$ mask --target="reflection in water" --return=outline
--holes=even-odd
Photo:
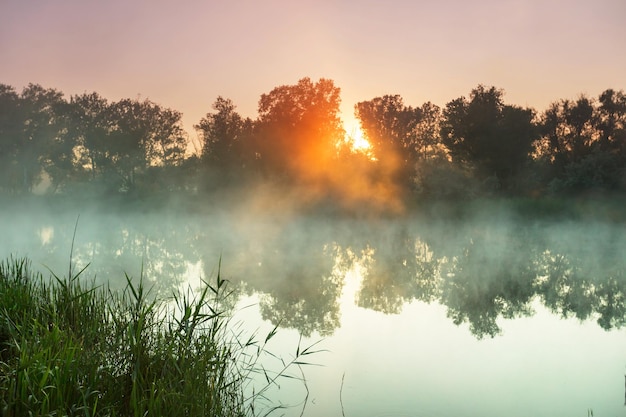
[[[624,224],[487,220],[378,219],[367,221],[275,214],[253,215],[211,209],[202,214],[94,210],[80,213],[77,233],[72,245],[77,213],[35,211],[4,212],[0,226],[8,240],[0,240],[0,253],[28,256],[47,277],[47,267],[61,275],[65,274],[72,246],[75,271],[90,264],[83,276],[116,287],[125,285],[124,274],[156,284],[152,294],[168,297],[174,289],[196,288],[219,272],[246,306],[254,302],[252,307],[238,310],[250,330],[265,328],[257,334],[266,334],[278,323],[282,328],[273,340],[272,353],[288,359],[300,335],[311,336],[304,344],[324,338],[323,347],[329,351],[313,361],[325,366],[305,369],[311,393],[305,416],[340,415],[339,391],[344,373],[343,400],[346,415],[370,416],[395,414],[515,416],[532,415],[577,415],[592,407],[597,415],[618,415],[621,410],[624,340],[623,333],[604,331],[626,326],[626,229]],[[289,388],[285,382],[280,389],[286,403],[293,404],[303,398],[301,385]],[[524,400],[524,407],[510,408]],[[230,298],[233,308],[238,298]]]
[[[41,245],[45,245],[49,244],[52,239],[54,235],[54,228],[51,226],[44,226],[39,229],[38,235],[40,236]]]
[[[469,322],[471,332],[479,337],[494,336],[501,331],[496,321],[500,317],[509,318],[531,315],[530,303],[534,295],[533,282],[535,278],[533,263],[533,249],[526,237],[518,233],[492,233],[492,231],[481,230],[474,233],[466,242],[461,252],[453,257],[446,265],[445,279],[442,283],[441,296],[441,303],[448,307],[448,315],[455,324]]]
[[[507,222],[490,221],[429,223],[415,220],[362,222],[352,219],[333,220],[308,217],[242,217],[222,212],[183,217],[175,213],[110,214],[96,211],[81,216],[76,237],[72,245],[75,218],[68,214],[45,215],[19,214],[4,217],[4,229],[18,237],[2,249],[5,255],[28,256],[43,270],[66,271],[71,246],[73,262],[80,268],[90,263],[88,275],[115,286],[124,284],[124,273],[157,284],[155,291],[165,296],[189,279],[190,270],[205,277],[214,276],[220,259],[223,266],[222,275],[233,282],[242,294],[259,293],[261,317],[283,327],[297,329],[302,335],[331,335],[341,324],[340,298],[344,289],[346,273],[359,270],[360,282],[352,300],[360,307],[388,314],[398,314],[412,301],[445,305],[449,319],[457,325],[467,323],[472,334],[479,338],[497,336],[501,331],[500,320],[533,315],[533,301],[539,300],[553,313],[582,320],[594,319],[604,329],[620,328],[626,324],[626,236],[623,225]]]
[[[436,297],[440,280],[440,261],[434,258],[434,254],[429,248],[427,244],[419,239],[412,238],[404,233],[383,250],[378,251],[368,246],[363,252],[360,262],[365,267],[364,279],[356,301],[359,306],[386,313],[399,313],[404,304],[415,299],[430,303]]]
[[[273,260],[278,265],[271,265],[271,269],[260,272],[274,275],[280,285],[272,285],[270,290],[261,297],[260,307],[263,319],[282,326],[297,329],[303,336],[310,336],[313,331],[317,331],[322,336],[330,335],[340,325],[339,298],[342,288],[345,268],[342,264],[343,259],[338,252],[339,248],[333,245],[325,245],[321,247],[314,247],[306,252],[298,252],[298,259],[282,259],[280,252],[275,253]],[[278,270],[281,275],[276,277]]]
[[[538,288],[544,303],[550,310],[564,317],[568,317],[572,315],[581,320],[585,320],[595,313],[599,316],[597,322],[604,329],[620,328],[626,324],[626,280],[624,274],[623,256],[621,267],[618,261],[605,264],[600,270],[590,270],[583,264],[577,264],[572,258],[558,253],[554,254],[547,250],[543,254],[542,273],[539,278]]]

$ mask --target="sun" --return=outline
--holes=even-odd
[[[363,151],[369,149],[371,146],[369,142],[365,139],[362,131],[359,126],[355,127],[350,134],[350,138],[352,142],[352,149],[355,151]]]
[[[362,153],[373,159],[371,145],[365,137],[360,125],[359,121],[354,121],[346,125],[346,136],[345,140],[349,145],[352,152],[357,153]]]

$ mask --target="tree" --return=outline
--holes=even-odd
[[[216,169],[222,177],[230,177],[236,173],[240,173],[247,167],[251,165],[254,158],[254,151],[250,145],[253,132],[253,123],[251,119],[242,117],[235,111],[236,107],[230,99],[226,99],[220,96],[212,106],[216,113],[209,113],[194,127],[198,132],[202,140],[202,151],[201,158],[208,167]]]
[[[626,162],[626,97],[622,91],[618,92],[609,89],[603,92],[596,101],[581,95],[576,101],[564,100],[553,103],[542,115],[540,124],[541,136],[535,146],[535,152],[550,168],[548,180],[553,191],[579,192],[591,189],[615,189],[626,186],[626,182],[622,180],[626,173],[624,166]]]
[[[441,136],[441,131],[442,113],[441,108],[430,102],[425,102],[419,109],[420,119],[415,128],[414,148],[416,149],[418,159],[437,159],[446,158],[447,154],[445,147],[442,143]]]
[[[387,95],[355,104],[355,114],[359,118],[364,133],[373,148],[373,153],[382,165],[393,166],[393,175],[395,182],[407,182],[412,175],[412,171],[418,158],[418,150],[423,144],[418,144],[416,128],[422,117],[421,109],[405,106],[400,95]]]
[[[0,182],[0,188],[14,193],[19,185],[19,178],[21,178],[21,171],[19,168],[17,159],[22,131],[22,124],[19,113],[19,97],[13,87],[4,84],[0,84]]]
[[[58,185],[71,169],[73,165],[73,151],[74,145],[67,133],[67,120],[65,116],[66,103],[61,92],[53,89],[46,89],[36,84],[30,84],[22,90],[18,103],[18,111],[16,116],[20,126],[17,143],[17,150],[15,158],[21,174],[21,190],[28,193],[39,182],[44,171],[52,175],[53,185]]]
[[[94,180],[99,177],[103,176],[109,164],[109,156],[107,150],[107,140],[112,128],[112,121],[109,117],[109,102],[94,91],[93,93],[72,96],[70,100],[72,133],[77,137],[79,152],[81,158],[80,163],[90,175],[91,179]]]
[[[255,137],[255,149],[259,156],[263,171],[269,175],[308,181],[317,181],[331,169],[337,153],[337,144],[344,139],[345,132],[339,117],[340,89],[334,86],[333,80],[321,79],[314,84],[309,78],[303,78],[295,85],[280,86],[261,96],[258,109],[258,133]]]
[[[453,159],[458,163],[469,163],[475,166],[483,179],[492,176],[505,185],[520,172],[528,160],[537,133],[533,122],[534,110],[504,104],[502,99],[503,91],[493,87],[487,88],[480,85],[471,92],[469,101],[464,96],[449,102],[444,110],[444,117],[441,128],[441,136]]]
[[[187,142],[181,120],[182,116],[180,112],[162,107],[148,100],[143,101],[127,99],[123,99],[108,107],[108,112],[112,122],[112,128],[107,137],[105,148],[111,162],[122,181],[122,188],[129,190],[135,187],[137,174],[144,174],[149,167],[159,166],[163,167],[174,166],[182,163]]]
[[[617,154],[622,162],[626,162],[626,94],[622,91],[617,91],[610,89],[603,91],[599,97],[599,101],[600,105],[597,109],[597,115],[595,119],[599,132],[598,145],[601,149]]]
[[[61,188],[76,180],[81,175],[82,167],[79,163],[79,158],[76,149],[78,143],[75,136],[71,135],[71,120],[69,116],[69,105],[65,99],[56,104],[55,115],[56,134],[52,135],[48,140],[41,164],[50,181],[50,188],[48,192],[56,192]]]
[[[543,142],[542,153],[549,155],[552,161],[561,169],[570,162],[579,160],[590,153],[593,140],[593,124],[592,120],[594,111],[593,105],[588,98],[582,96],[575,102],[566,99],[552,104],[544,113],[541,120],[541,130]]]

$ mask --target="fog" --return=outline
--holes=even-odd
[[[4,202],[0,220],[4,238],[0,243],[3,257],[28,257],[35,271],[67,277],[71,263],[74,273],[86,267],[81,279],[118,288],[125,286],[124,273],[148,283],[156,296],[168,297],[172,292],[214,278],[219,268],[242,304],[254,304],[254,312],[243,315],[251,327],[279,325],[292,348],[299,334],[314,342],[322,338],[333,355],[319,357],[327,371],[311,371],[311,390],[320,397],[304,416],[337,413],[342,370],[352,382],[346,386],[347,403],[364,415],[373,415],[355,401],[379,383],[396,393],[379,411],[419,407],[443,410],[446,386],[467,389],[450,380],[448,366],[460,367],[459,354],[475,382],[460,378],[477,389],[491,390],[506,368],[521,382],[506,381],[512,391],[531,384],[534,395],[516,416],[537,408],[562,412],[554,403],[572,394],[563,389],[549,399],[541,392],[542,381],[527,382],[539,374],[544,379],[558,371],[551,384],[566,384],[571,371],[545,363],[564,354],[554,347],[554,338],[575,357],[572,369],[582,366],[593,374],[579,375],[590,382],[577,388],[587,395],[595,412],[621,410],[621,398],[606,399],[606,391],[619,392],[626,359],[623,354],[626,343],[623,327],[626,322],[626,226],[601,216],[529,217],[501,202],[433,203],[411,210],[325,210],[322,204],[313,209],[295,190],[287,193],[270,186],[186,201],[77,201],[33,197],[23,202]],[[375,372],[377,384],[358,377],[361,368],[380,350],[410,363],[405,365],[431,382],[390,376],[384,366]],[[501,398],[477,402],[462,394],[476,414],[491,415],[492,410],[504,410],[512,392],[498,386]],[[505,357],[528,354],[529,350],[552,352],[530,368],[510,367]],[[589,353],[583,339],[589,334],[602,344],[603,365],[579,362]],[[431,399],[419,404],[405,389],[391,382],[397,380],[433,391]],[[412,345],[424,350],[419,358],[406,357]],[[302,398],[302,392],[287,387],[281,395]],[[383,338],[365,332],[380,327]],[[393,362],[386,369],[405,366]]]
[[[336,310],[346,272],[359,266],[363,278],[355,300],[356,305],[386,313],[400,313],[404,305],[414,300],[443,304],[454,324],[466,323],[478,338],[499,334],[498,320],[532,314],[531,302],[539,300],[557,315],[595,321],[606,330],[623,326],[626,318],[624,305],[626,236],[624,224],[597,219],[527,219],[497,203],[469,203],[462,210],[433,205],[428,209],[398,215],[373,211],[345,214],[304,209],[300,200],[266,187],[251,192],[182,204],[121,203],[75,202],[32,200],[25,206],[7,204],[2,216],[3,239],[1,249],[5,257],[29,257],[35,270],[66,276],[71,261],[75,272],[87,266],[84,277],[123,286],[125,273],[153,284],[158,292],[165,295],[187,283],[213,277],[221,260],[222,275],[247,292],[265,294],[264,316],[305,333],[331,334],[341,324],[337,317],[330,319]]]

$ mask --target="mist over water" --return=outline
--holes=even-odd
[[[70,255],[76,272],[89,264],[81,278],[121,288],[125,284],[124,273],[152,284],[156,295],[169,296],[173,291],[215,276],[221,259],[221,275],[230,281],[243,303],[256,303],[254,310],[243,313],[250,326],[269,327],[280,323],[287,347],[301,334],[313,341],[325,338],[323,347],[332,353],[319,358],[325,370],[310,370],[309,385],[315,401],[304,415],[337,415],[341,412],[338,397],[344,371],[347,382],[343,390],[347,415],[377,415],[386,412],[413,415],[446,415],[450,412],[468,415],[523,415],[550,410],[558,416],[564,410],[582,415],[591,407],[596,415],[616,415],[622,412],[626,310],[626,227],[623,223],[592,219],[529,219],[495,204],[481,203],[462,210],[435,206],[410,214],[340,213],[303,210],[291,196],[260,188],[256,193],[205,200],[183,206],[174,202],[156,207],[148,202],[132,204],[85,202],[69,205],[57,200],[43,205],[35,198],[30,206],[5,204],[0,222],[5,237],[0,244],[3,255],[32,259],[32,267],[48,276],[48,269],[60,276],[68,275]],[[446,400],[451,396],[459,398],[454,407]],[[282,395],[302,395],[287,388]],[[506,404],[518,403],[517,410],[506,409]],[[525,389],[524,401],[514,399]]]

